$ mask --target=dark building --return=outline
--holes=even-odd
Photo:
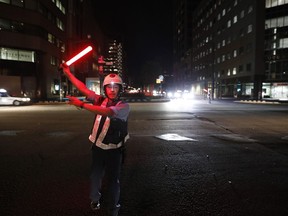
[[[103,34],[95,17],[95,13],[94,9],[95,5],[93,0],[87,0],[83,1],[79,0],[69,1],[68,0],[67,22],[66,39],[66,46],[65,59],[68,59],[75,54],[82,50],[90,44],[93,48],[92,54],[90,53],[80,61],[71,66],[71,70],[77,78],[87,85],[88,88],[98,93],[101,93],[101,80],[103,79],[103,75],[101,72],[101,64],[98,63],[98,59],[103,55],[105,51],[104,49],[105,39]],[[71,94],[78,95],[79,93],[74,86],[70,84],[65,77],[61,77],[61,84],[64,97],[66,93],[67,94]]]
[[[123,74],[123,49],[122,42],[118,39],[114,39],[112,40],[107,40],[109,41],[105,43],[105,47],[104,51],[105,55],[105,62],[103,66],[103,72],[105,75],[110,73],[114,73],[119,74],[122,78]]]
[[[178,76],[178,87],[190,90],[196,95],[204,95],[209,91],[214,98],[230,97],[259,99],[271,97],[274,98],[287,98],[287,53],[287,43],[286,38],[287,18],[288,12],[287,8],[288,2],[277,0],[255,1],[257,0],[208,0],[199,2],[193,11],[193,16],[187,16],[190,7],[186,0],[181,0],[182,4],[178,5],[176,13],[175,30],[174,41],[176,41],[176,49],[174,44],[174,71],[176,76]],[[190,27],[185,19],[190,19],[192,23]],[[191,33],[190,44],[186,41]],[[185,45],[179,46],[182,42]],[[180,35],[186,35],[186,38]]]
[[[175,12],[173,22],[174,27],[173,36],[173,69],[174,85],[173,87],[175,90],[180,89],[185,90],[183,89],[191,87],[191,80],[194,80],[191,76],[192,56],[192,31],[193,11],[194,5],[191,0],[174,0],[174,4]]]
[[[65,47],[65,36],[67,5],[64,1],[44,1],[34,0],[20,1],[0,0],[0,47],[1,51],[0,60],[0,86],[7,89],[12,94],[17,94],[24,93],[33,98],[40,98],[54,97],[60,91],[57,88],[59,77],[58,66],[61,61]]]
[[[100,92],[100,81],[101,77],[99,71],[98,58],[103,51],[103,35],[98,25],[95,17],[93,0],[51,0],[47,1],[33,0],[16,1],[6,0],[0,0],[0,49],[1,53],[0,58],[0,88],[5,88],[12,94],[25,94],[36,100],[45,100],[60,99],[67,94],[75,93],[74,87],[70,85],[66,78],[62,76],[58,69],[63,60],[67,60],[90,44],[94,51],[83,57],[83,61],[78,61],[70,67],[75,76],[88,85],[90,89]]]
[[[265,81],[263,84],[263,93],[264,97],[270,97],[275,99],[286,100],[288,99],[288,1],[278,0],[266,0],[265,40]]]

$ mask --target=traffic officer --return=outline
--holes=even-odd
[[[87,88],[85,84],[76,78],[71,72],[68,66],[64,62],[61,66],[65,75],[80,92],[86,96],[86,100],[91,103],[86,103],[75,97],[67,96],[69,100],[69,104],[76,106],[89,111],[95,114],[95,118],[89,139],[92,144],[92,156],[91,177],[90,175],[91,185],[90,195],[91,203],[91,209],[94,211],[100,209],[101,187],[104,174],[107,176],[107,183],[109,192],[108,209],[108,215],[117,216],[120,208],[119,200],[120,198],[120,173],[124,148],[124,144],[129,137],[127,122],[130,110],[129,104],[120,100],[120,94],[123,89],[123,83],[121,77],[116,74],[110,74],[105,77],[103,82],[104,96],[96,94],[95,92]]]

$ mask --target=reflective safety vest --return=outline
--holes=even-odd
[[[115,149],[120,147],[129,139],[129,135],[127,131],[127,122],[120,119],[114,118],[104,117],[101,115],[97,115],[95,119],[94,125],[92,131],[92,132],[89,137],[89,140],[97,146],[105,150],[110,149]],[[98,136],[98,139],[97,136],[100,124],[102,118],[106,118],[101,131]],[[106,107],[108,102],[108,98],[105,98],[101,105],[101,107]]]

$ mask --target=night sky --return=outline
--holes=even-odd
[[[123,41],[123,47],[127,56],[128,73],[132,75],[137,73],[145,62],[150,61],[155,61],[159,62],[163,69],[168,72],[171,72],[172,68],[173,36],[173,19],[172,0],[154,0],[122,1],[118,0],[114,1],[103,0],[100,2],[97,1],[96,11],[100,26],[106,35],[111,35],[120,36]]]

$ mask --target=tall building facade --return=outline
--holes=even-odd
[[[61,61],[65,45],[66,11],[67,6],[66,2],[57,0],[46,1],[32,0],[20,1],[0,0],[0,49],[1,53],[0,58],[0,86],[7,89],[12,94],[25,94],[33,98],[39,98],[53,97],[59,93],[59,77],[58,66]]]
[[[103,66],[103,73],[106,75],[110,73],[114,73],[119,74],[119,76],[123,77],[123,47],[122,42],[118,39],[109,39],[105,44],[106,49],[105,47],[104,53],[105,55],[103,61],[104,59]]]
[[[264,1],[238,0],[229,1],[227,0],[211,0],[209,1],[202,1],[194,12],[193,31],[192,72],[194,79],[193,91],[197,94],[204,94],[209,91],[213,98],[232,97],[236,97],[241,98],[245,97],[262,98],[262,85],[264,77],[264,17]]]
[[[186,18],[191,19],[191,47],[185,47],[183,45],[177,53],[183,53],[179,56],[175,55],[178,70],[176,75],[180,74],[180,83],[186,88],[191,88],[194,94],[199,95],[204,95],[209,91],[214,98],[230,97],[259,99],[268,98],[280,99],[281,98],[288,99],[287,88],[287,29],[288,1],[276,0],[257,1],[253,0],[207,0],[199,2],[193,11],[193,16]],[[176,17],[175,33],[190,31],[188,30],[180,30],[179,25],[186,22]],[[176,14],[182,14],[181,18],[183,19],[185,12],[179,13],[181,8],[177,7]],[[188,28],[190,25],[181,25]],[[182,8],[186,5],[182,3]],[[181,40],[180,36],[176,39]],[[181,11],[187,10],[187,7]]]
[[[174,0],[173,6],[176,10],[173,19],[173,24],[174,28],[173,35],[173,73],[172,73],[174,80],[174,85],[171,89],[184,89],[189,88],[190,83],[193,78],[191,77],[192,55],[192,32],[193,10],[193,5],[191,0]]]
[[[263,84],[263,93],[268,97],[288,100],[288,1],[278,0],[266,0],[265,32],[265,81]]]
[[[4,88],[14,95],[25,94],[33,99],[38,100],[62,99],[67,94],[74,94],[76,89],[72,86],[58,69],[60,64],[73,56],[87,46],[90,45],[94,48],[93,51],[71,66],[71,70],[75,76],[88,85],[90,89],[100,92],[100,80],[99,67],[97,59],[103,51],[103,35],[95,17],[93,0],[49,0],[45,1],[39,0],[26,0],[20,1],[0,0],[0,88]]]
[[[66,42],[66,46],[65,59],[69,59],[69,58],[83,49],[89,45],[93,46],[93,51],[86,56],[81,60],[70,67],[72,72],[78,79],[85,83],[88,88],[98,93],[102,93],[101,82],[103,79],[100,66],[98,62],[99,57],[104,54],[104,35],[95,17],[95,12],[93,8],[97,6],[93,0],[69,0],[68,3],[67,17]],[[62,76],[61,79],[61,86],[63,93],[63,97],[66,94],[71,94],[78,95],[80,94],[76,88],[68,81],[66,77]]]

